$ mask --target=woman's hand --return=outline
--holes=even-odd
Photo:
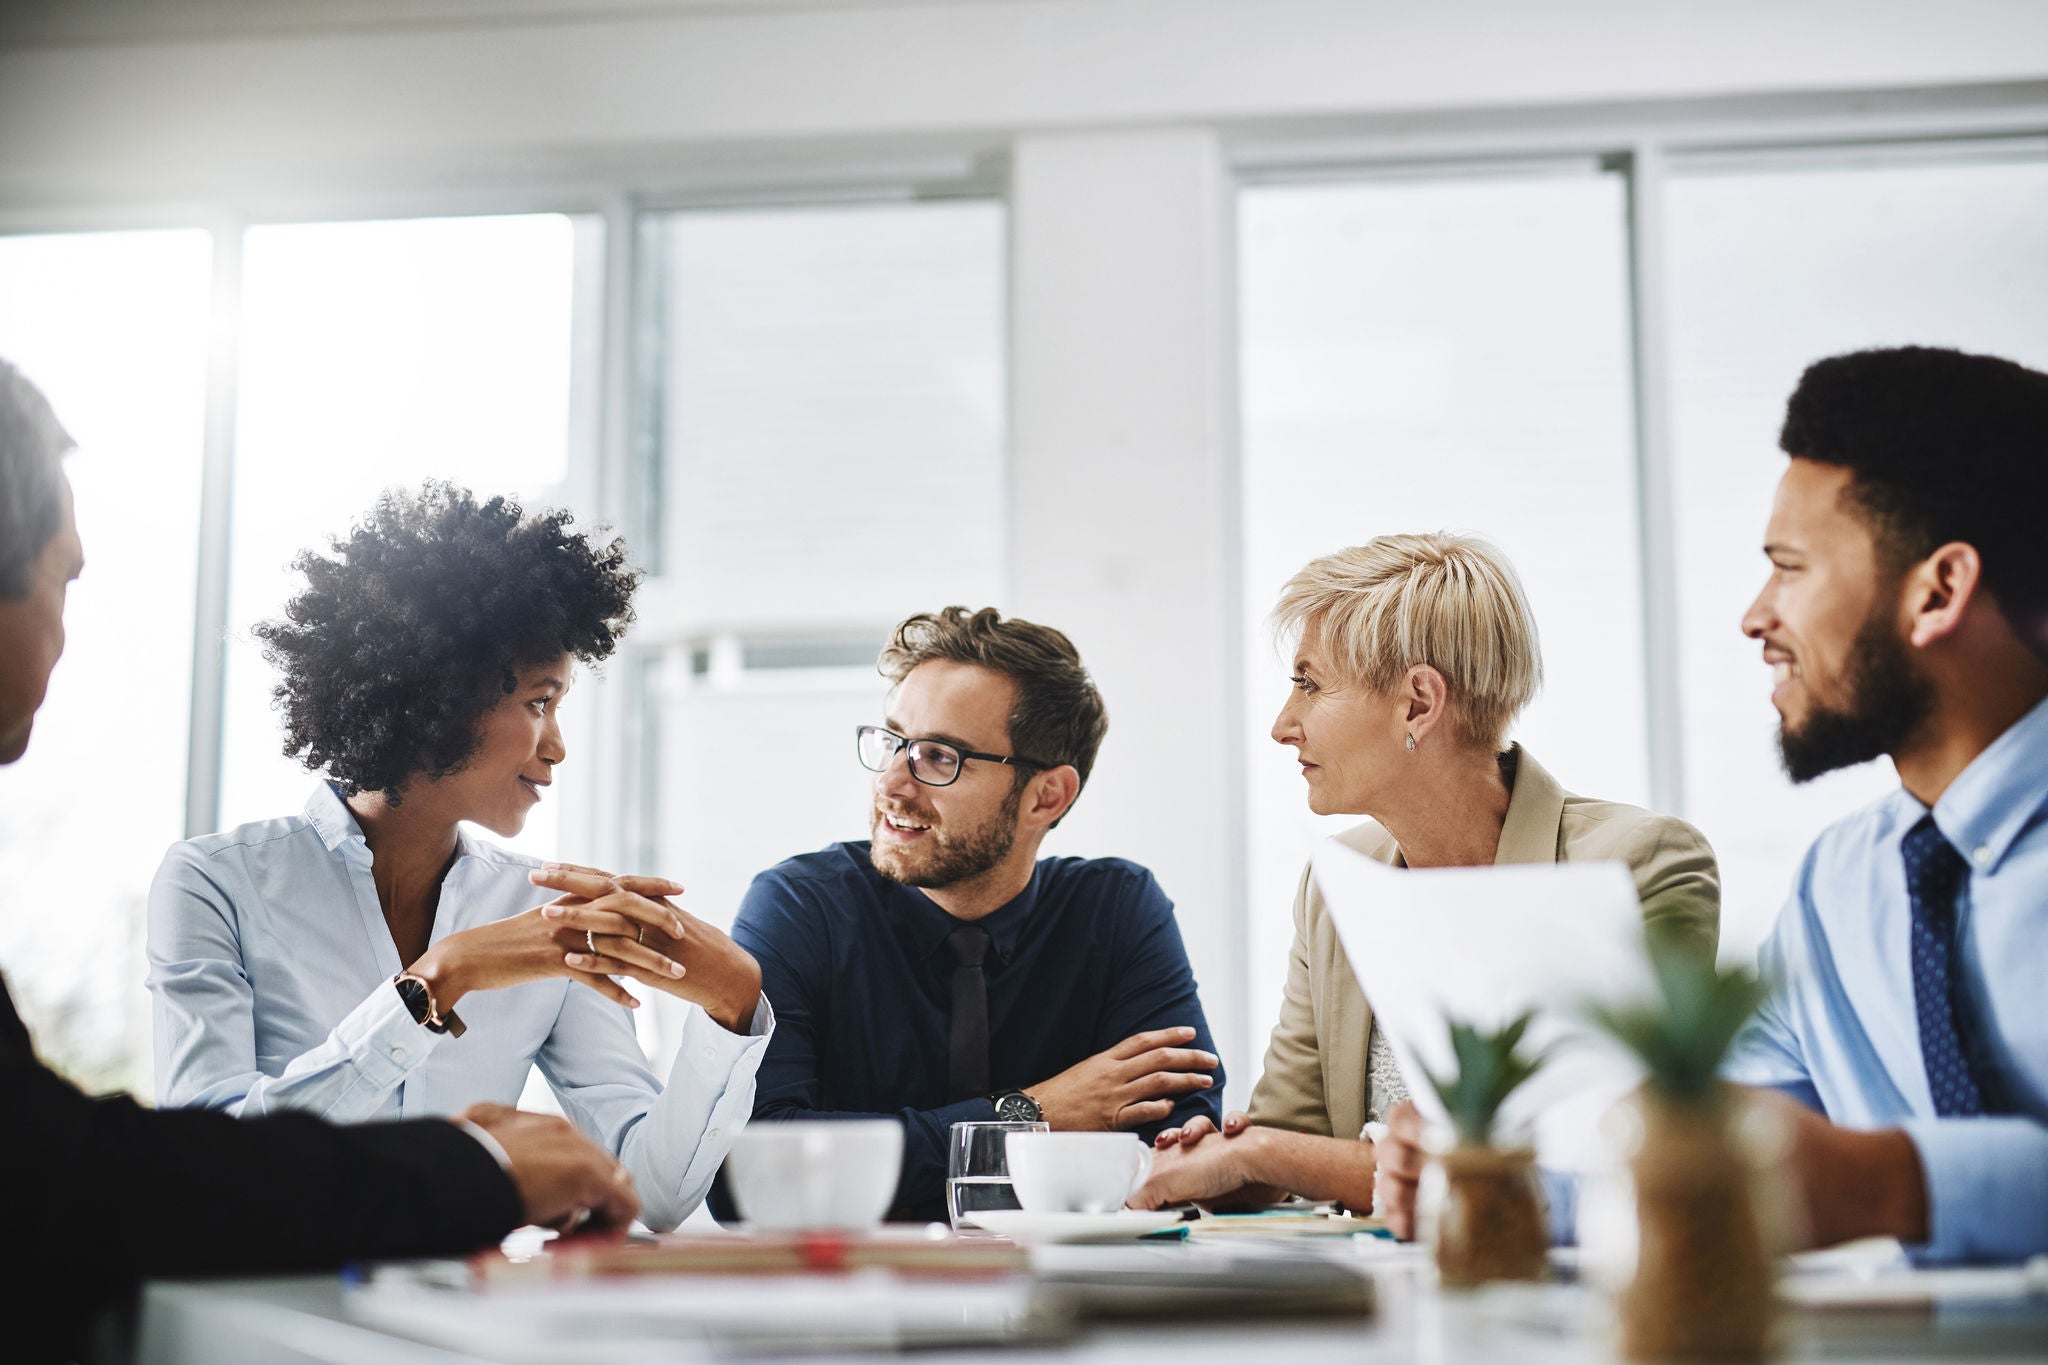
[[[761,971],[755,959],[723,932],[674,906],[667,897],[682,893],[682,885],[661,877],[610,874],[601,870],[552,862],[529,875],[535,885],[564,893],[540,913],[571,931],[574,942],[562,960],[571,970],[599,979],[622,975],[701,1006],[720,1025],[737,1034],[749,1028],[761,994]]]
[[[1179,1128],[1164,1129],[1155,1136],[1154,1142],[1156,1150],[1163,1151],[1184,1144],[1190,1145],[1217,1131],[1216,1124],[1205,1115],[1195,1115]],[[1226,1137],[1235,1137],[1251,1125],[1246,1111],[1230,1111],[1224,1116],[1222,1132]]]
[[[1238,1130],[1237,1135],[1224,1137],[1206,1117],[1196,1117],[1183,1126],[1180,1139],[1173,1145],[1158,1147],[1151,1176],[1128,1201],[1128,1207],[1142,1210],[1191,1201],[1204,1204],[1223,1200],[1260,1183],[1258,1168],[1262,1130]]]
[[[1415,1238],[1417,1194],[1427,1155],[1424,1145],[1424,1121],[1411,1101],[1404,1101],[1387,1114],[1387,1135],[1374,1145],[1378,1179],[1379,1211],[1390,1231],[1403,1242]]]
[[[632,1009],[640,1003],[622,986],[605,975],[579,971],[564,957],[586,946],[580,929],[571,929],[557,916],[551,916],[541,907],[444,937],[406,970],[426,980],[436,1008],[445,1014],[470,991],[497,989],[549,977],[568,977]],[[649,971],[682,971],[681,967],[650,950],[640,951]]]

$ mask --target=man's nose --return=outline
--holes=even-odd
[[[1757,594],[1741,618],[1741,629],[1746,636],[1753,639],[1762,640],[1775,622],[1775,614],[1770,602],[1770,589],[1768,585]]]
[[[894,798],[899,798],[913,794],[920,785],[910,770],[907,748],[896,750],[890,758],[885,767],[874,775],[874,786],[878,794]]]

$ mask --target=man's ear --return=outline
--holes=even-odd
[[[1403,694],[1406,704],[1405,730],[1420,743],[1439,725],[1447,720],[1448,685],[1442,674],[1432,666],[1418,663],[1408,669],[1403,686]]]
[[[1909,624],[1909,640],[1915,647],[1924,647],[1949,635],[1961,626],[1972,604],[1982,592],[1982,559],[1974,546],[1961,541],[1945,543],[1907,571],[1903,592],[1903,605]]]
[[[1025,810],[1033,821],[1048,828],[1061,819],[1077,798],[1081,785],[1081,780],[1077,769],[1071,765],[1060,765],[1041,771],[1031,783]]]

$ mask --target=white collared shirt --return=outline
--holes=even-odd
[[[531,1067],[537,1064],[572,1121],[627,1165],[643,1201],[642,1221],[659,1231],[675,1225],[700,1205],[733,1137],[751,1114],[756,1076],[774,1021],[764,997],[745,1035],[731,1033],[691,1005],[667,1086],[652,1073],[625,1008],[563,977],[465,995],[458,1010],[468,1029],[459,1039],[416,1024],[391,981],[403,968],[382,912],[362,831],[338,793],[323,782],[300,814],[172,845],[151,887],[148,910],[148,953],[159,1099],[166,1106],[214,1108],[245,1116],[299,1109],[339,1122],[450,1115],[483,1100],[516,1105]],[[529,910],[553,897],[527,880],[537,861],[463,834],[442,888],[430,941]]]

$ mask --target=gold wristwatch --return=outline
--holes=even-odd
[[[402,972],[393,978],[393,983],[416,1023],[432,1032],[461,1037],[467,1028],[452,1009],[444,1013],[438,1010],[428,983],[424,978],[409,972]]]

